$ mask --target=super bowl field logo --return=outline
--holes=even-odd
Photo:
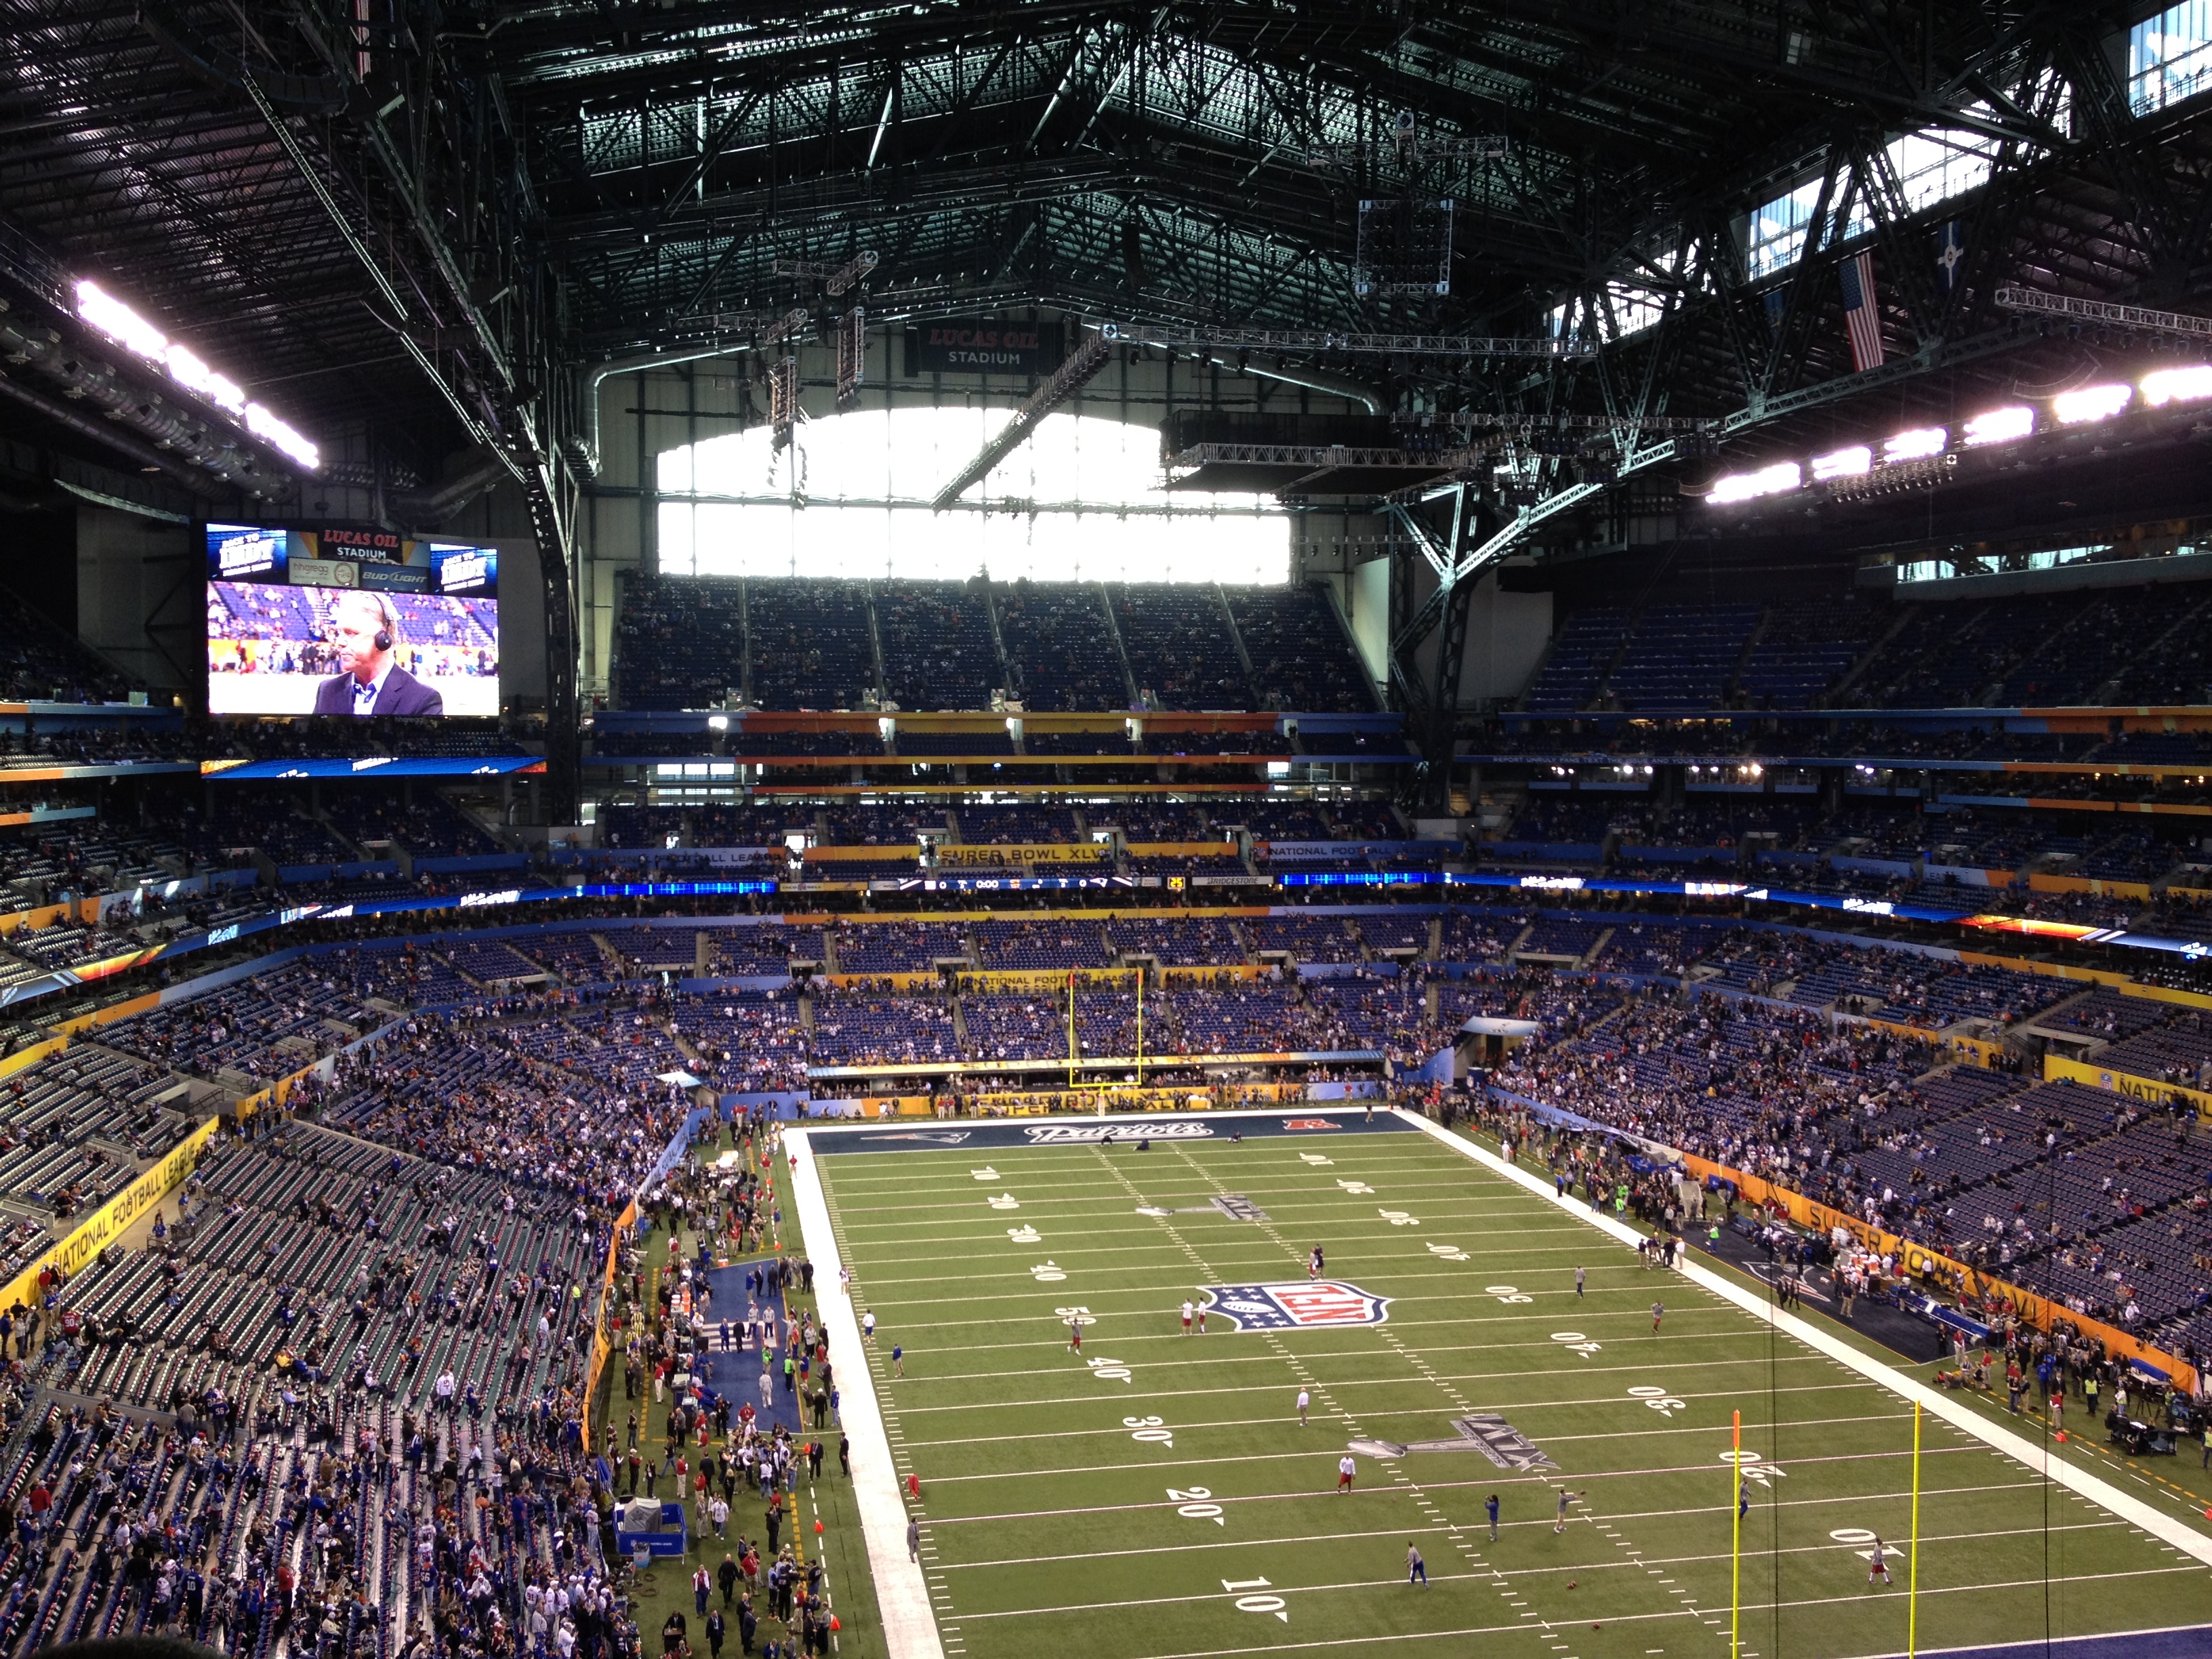
[[[1208,1314],[1226,1319],[1234,1329],[1243,1330],[1339,1328],[1375,1325],[1385,1322],[1389,1298],[1376,1297],[1340,1281],[1316,1281],[1206,1287],[1203,1291]]]

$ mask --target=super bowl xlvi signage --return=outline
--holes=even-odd
[[[1389,1298],[1374,1296],[1344,1282],[1318,1280],[1204,1287],[1207,1314],[1226,1319],[1234,1329],[1266,1331],[1377,1325],[1386,1322]]]

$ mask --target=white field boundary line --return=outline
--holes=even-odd
[[[1915,1380],[1686,1257],[1679,1273],[1687,1279],[1909,1402],[1921,1404],[1928,1413],[2110,1511],[2199,1561],[2212,1566],[2212,1538],[2174,1520],[2111,1483],[2066,1462],[2051,1460],[2047,1446],[2028,1440]],[[1401,1112],[1400,1115],[1432,1138],[1626,1244],[1632,1245],[1645,1235],[1558,1194],[1550,1183],[1425,1118]]]
[[[817,1299],[837,1352],[854,1358],[842,1364],[841,1422],[852,1440],[853,1482],[889,1659],[944,1659],[944,1650],[922,1568],[908,1556],[905,1541],[908,1516],[856,1316],[843,1287],[842,1261],[814,1155],[804,1129],[785,1131],[781,1145],[793,1154],[793,1189],[805,1253],[816,1264]]]

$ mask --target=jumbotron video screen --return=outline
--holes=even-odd
[[[206,527],[209,711],[216,715],[318,714],[406,717],[496,716],[500,712],[498,556],[496,548],[401,538],[374,526],[306,529],[209,523]]]

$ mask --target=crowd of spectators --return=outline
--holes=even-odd
[[[857,988],[849,991],[824,987],[813,991],[811,1054],[815,1064],[825,1066],[872,1066],[950,1063],[961,1058],[952,1010],[948,1001],[935,994],[894,995]]]
[[[222,987],[204,996],[131,1016],[100,1029],[101,1043],[179,1072],[208,1076],[221,1067],[266,1081],[303,1068],[383,1023],[322,961],[304,960]]]

